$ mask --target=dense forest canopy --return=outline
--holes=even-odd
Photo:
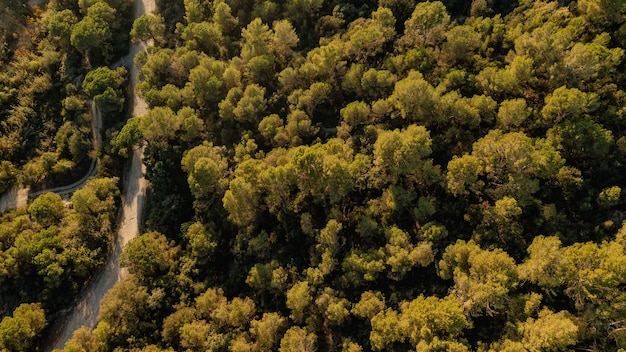
[[[0,193],[18,186],[44,190],[56,186],[65,186],[79,179],[96,163],[91,160],[101,155],[99,177],[90,180],[68,200],[55,193],[45,193],[33,200],[26,208],[8,211],[0,216],[0,311],[3,318],[0,324],[0,348],[4,351],[31,351],[36,349],[50,322],[66,308],[105,262],[113,241],[120,195],[117,174],[95,141],[92,104],[100,109],[104,127],[111,128],[123,120],[126,71],[123,67],[112,69],[105,67],[127,51],[129,34],[132,23],[128,19],[130,2],[107,3],[96,1],[50,1],[46,4],[31,7],[26,1],[1,1],[0,6],[0,38],[2,42],[0,59]],[[96,44],[99,50],[106,47],[107,54],[85,50],[76,40],[84,34],[78,24],[90,16],[107,26],[108,37],[121,35],[121,41]]]
[[[127,1],[51,1],[42,13],[44,44],[67,49],[67,56],[55,57],[57,67],[86,73],[80,89],[66,84],[69,102],[89,98],[113,116],[124,107],[123,87],[127,71],[111,65],[123,50],[108,31],[127,29],[131,41],[152,40],[153,45],[134,59],[141,72],[137,91],[151,107],[147,114],[119,123],[111,119],[104,150],[112,170],[135,144],[145,145],[144,161],[151,186],[146,232],[126,245],[121,261],[132,275],[114,287],[104,299],[96,330],[78,330],[65,351],[381,351],[480,351],[617,350],[626,348],[626,240],[624,182],[626,155],[625,91],[626,6],[621,0],[535,1],[502,4],[491,0],[445,1],[384,0],[353,3],[316,0],[212,0],[157,1],[159,13],[143,15],[130,26],[111,17],[129,7]],[[41,329],[40,314],[55,287],[54,272],[39,275],[51,288],[27,300],[0,323],[0,345],[11,351],[27,350]],[[67,222],[48,205],[59,201],[48,198],[4,218],[8,238],[28,228],[30,237],[61,238]],[[2,127],[21,133],[17,112],[24,111],[21,99],[37,93],[5,84]],[[30,170],[13,160],[44,156],[7,146],[7,168]],[[12,275],[33,275],[32,264],[3,268]],[[28,337],[10,339],[10,324],[27,326]],[[38,69],[23,79],[59,82]],[[5,256],[21,250],[17,238],[2,248]],[[107,238],[92,235],[83,246],[88,249]],[[57,152],[73,155],[69,146]],[[2,141],[14,143],[4,132]]]

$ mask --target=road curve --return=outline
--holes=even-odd
[[[145,167],[142,162],[143,148],[134,148],[127,174],[123,180],[125,189],[122,201],[122,212],[116,238],[111,254],[102,270],[85,291],[76,305],[59,327],[52,329],[51,343],[44,349],[48,351],[55,349],[62,349],[66,341],[72,336],[73,332],[83,326],[93,330],[97,322],[101,299],[113,285],[124,277],[126,273],[119,265],[119,259],[123,246],[131,239],[139,234],[145,199],[148,184],[145,178]],[[152,13],[156,8],[155,0],[135,0],[135,19],[145,13]],[[132,116],[143,116],[147,111],[147,104],[135,92],[132,96]],[[138,78],[138,70],[133,64],[130,69],[132,90],[134,93]],[[148,43],[142,43],[131,46],[129,54],[133,56],[147,47]]]
[[[28,192],[27,202],[30,202],[42,194],[51,192],[59,194],[65,200],[69,200],[74,192],[83,186],[89,179],[91,177],[96,175],[99,162],[97,157],[91,160],[92,161],[88,170],[82,178],[68,185],[51,188],[47,188],[36,192]],[[89,104],[90,108],[90,115],[92,118],[92,139],[93,137],[94,150],[99,151],[102,145],[100,133],[102,126],[102,118],[94,102],[90,100]]]
[[[9,209],[13,209],[25,207],[30,202],[42,194],[50,192],[59,194],[64,200],[68,200],[72,197],[73,192],[82,187],[90,178],[96,174],[99,161],[98,158],[94,158],[90,164],[89,169],[83,177],[69,185],[62,186],[51,188],[47,188],[34,192],[30,192],[30,187],[25,187],[18,185],[0,195],[0,214]],[[102,144],[100,132],[102,127],[102,120],[94,102],[89,100],[90,114],[92,121],[92,130],[93,146],[96,151],[100,150]],[[29,0],[29,6],[40,6],[48,0]]]
[[[93,159],[87,172],[82,178],[68,185],[51,188],[47,188],[34,192],[30,192],[30,187],[23,187],[18,185],[0,195],[0,214],[9,209],[13,209],[25,207],[30,202],[42,194],[51,192],[59,194],[64,200],[69,201],[73,193],[84,185],[90,178],[96,174],[99,161],[96,157]],[[141,43],[137,45],[131,45],[129,53],[112,65],[112,68],[123,66],[130,67],[131,79],[131,84],[133,92],[137,83],[138,71],[134,65],[133,60],[137,53],[146,49],[147,45],[152,43]],[[94,145],[94,150],[100,150],[102,143],[100,133],[102,126],[102,120],[100,115],[94,102],[90,101],[89,103],[92,120],[92,129]],[[145,13],[154,13],[156,9],[156,4],[154,0],[134,0],[134,7],[135,19]],[[133,94],[132,99],[132,106],[133,116],[142,116],[147,110],[147,105],[144,100]],[[40,6],[48,0],[28,0],[29,6]]]
[[[17,185],[10,190],[0,195],[0,214],[7,210],[25,207],[30,202],[42,194],[51,192],[59,194],[65,200],[69,200],[74,192],[85,184],[89,179],[97,173],[98,159],[94,158],[91,162],[88,170],[82,178],[68,185],[51,188],[46,188],[34,192],[30,192],[30,187],[24,187]],[[100,150],[101,144],[101,140],[100,133],[102,125],[102,119],[94,103],[90,100],[89,104],[90,108],[90,115],[92,119],[92,135],[95,150]]]

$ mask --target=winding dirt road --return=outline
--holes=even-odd
[[[118,281],[124,278],[126,273],[119,265],[119,259],[123,246],[131,239],[139,234],[145,199],[148,184],[144,177],[145,167],[142,162],[143,148],[134,148],[128,175],[124,178],[125,192],[122,200],[123,206],[115,243],[111,254],[105,266],[98,276],[86,290],[78,303],[69,314],[62,327],[53,330],[54,336],[50,338],[51,343],[46,350],[61,349],[67,340],[72,336],[73,332],[83,326],[92,329],[96,326],[101,300],[107,291]],[[135,19],[145,13],[153,13],[156,8],[155,0],[135,0]],[[132,99],[132,116],[141,116],[147,112],[147,104],[134,93]],[[132,45],[128,57],[133,57],[140,51],[145,50],[149,43],[142,43],[138,45]],[[138,70],[133,64],[130,70],[133,93],[137,82]]]
[[[98,159],[94,158],[91,163],[89,168],[85,175],[80,179],[71,184],[52,188],[45,188],[39,191],[34,192],[30,192],[30,187],[24,187],[20,185],[15,186],[10,190],[0,195],[0,214],[9,209],[21,208],[27,206],[29,202],[33,200],[42,194],[50,192],[59,194],[65,201],[69,201],[74,192],[84,186],[89,179],[97,173]],[[94,146],[94,150],[100,150],[102,143],[100,133],[102,126],[102,120],[100,115],[96,108],[95,103],[90,102],[90,115],[92,118],[92,135]]]

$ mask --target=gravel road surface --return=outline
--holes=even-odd
[[[93,330],[96,324],[101,300],[108,290],[118,281],[124,278],[126,272],[119,265],[119,259],[123,246],[131,239],[139,234],[145,199],[148,184],[144,177],[145,173],[145,167],[142,162],[143,148],[134,148],[130,168],[124,180],[123,208],[113,250],[104,268],[92,282],[91,286],[85,291],[78,303],[60,326],[53,330],[50,346],[45,350],[61,349],[67,340],[72,336],[73,332],[83,326]],[[156,8],[155,0],[135,0],[135,18],[145,13],[152,13]],[[143,116],[147,111],[147,105],[141,98],[134,94],[132,98],[132,116]],[[133,57],[140,51],[145,49],[149,43],[142,43],[138,45],[132,45],[128,56]],[[130,69],[133,92],[137,82],[138,71],[133,64]]]

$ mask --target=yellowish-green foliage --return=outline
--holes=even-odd
[[[133,275],[106,299],[102,325],[92,340],[111,350],[169,348],[174,350],[293,351],[513,351],[616,350],[626,348],[624,276],[624,166],[626,162],[624,54],[624,2],[607,0],[497,2],[477,0],[471,2],[388,0],[353,3],[310,1],[187,0],[178,2],[158,1],[159,14],[142,17],[134,24],[134,39],[155,39],[153,47],[135,58],[141,73],[137,90],[151,108],[147,114],[132,120],[113,137],[111,150],[124,156],[133,144],[145,143],[146,176],[152,185],[144,235],[130,243],[123,258]],[[107,15],[106,6],[82,2],[81,13],[49,15],[46,23],[54,46],[68,45],[79,23]],[[58,138],[58,152],[73,162],[72,139],[81,134],[68,126]],[[44,153],[26,169],[34,180],[54,166],[53,155]],[[55,208],[34,204],[31,213],[49,224],[58,224]],[[81,102],[73,93],[64,106],[68,114],[77,110]],[[25,103],[14,116],[25,122],[32,117]],[[3,179],[12,179],[13,166],[5,163]],[[42,87],[53,85],[52,76],[38,79]],[[48,267],[48,281],[54,282],[56,266]],[[64,232],[51,229],[45,234],[54,239]]]

